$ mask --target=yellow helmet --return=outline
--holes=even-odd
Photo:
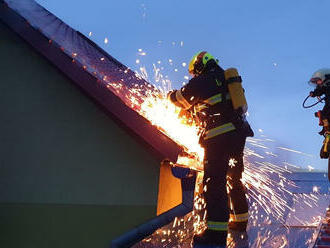
[[[194,55],[189,64],[189,73],[193,75],[199,75],[204,69],[206,65],[209,61],[213,60],[218,63],[218,59],[217,61],[212,55],[205,51],[201,51],[203,52],[199,52]]]

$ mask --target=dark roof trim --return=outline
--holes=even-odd
[[[97,103],[103,107],[110,116],[120,122],[123,126],[127,128],[137,137],[151,148],[159,159],[167,158],[175,162],[178,155],[183,149],[179,145],[162,133],[155,127],[151,125],[149,121],[127,106],[122,100],[109,90],[103,84],[97,83],[97,78],[83,68],[81,64],[77,62],[72,63],[72,58],[62,51],[60,46],[54,41],[50,43],[48,38],[39,31],[33,27],[20,15],[13,10],[2,0],[0,0],[0,20],[10,27],[14,31],[18,34],[38,52],[48,59],[54,65],[69,78]]]

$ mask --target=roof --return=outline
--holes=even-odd
[[[87,95],[103,108],[108,115],[149,148],[160,159],[168,158],[173,161],[176,161],[178,154],[184,149],[173,141],[154,126],[146,119],[135,111],[141,102],[141,98],[150,88],[154,87],[143,79],[138,77],[134,72],[111,56],[92,41],[79,32],[73,29],[33,0],[20,1],[14,0],[0,0],[0,21],[2,21],[34,48],[39,53],[45,57],[63,73]],[[135,89],[134,94],[129,90]]]

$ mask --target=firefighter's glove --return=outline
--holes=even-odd
[[[172,94],[174,91],[175,90],[172,90],[168,92],[167,95],[167,99],[170,100],[172,100],[170,98]]]
[[[312,90],[309,94],[310,97],[315,97],[315,94]]]
[[[324,136],[325,132],[326,132],[325,128],[321,128],[323,129],[319,132],[318,133],[319,135]]]

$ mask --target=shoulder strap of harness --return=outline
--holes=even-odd
[[[226,80],[227,83],[230,84],[236,82],[240,82],[241,84],[242,80],[241,76],[236,76],[238,77],[232,77]]]

